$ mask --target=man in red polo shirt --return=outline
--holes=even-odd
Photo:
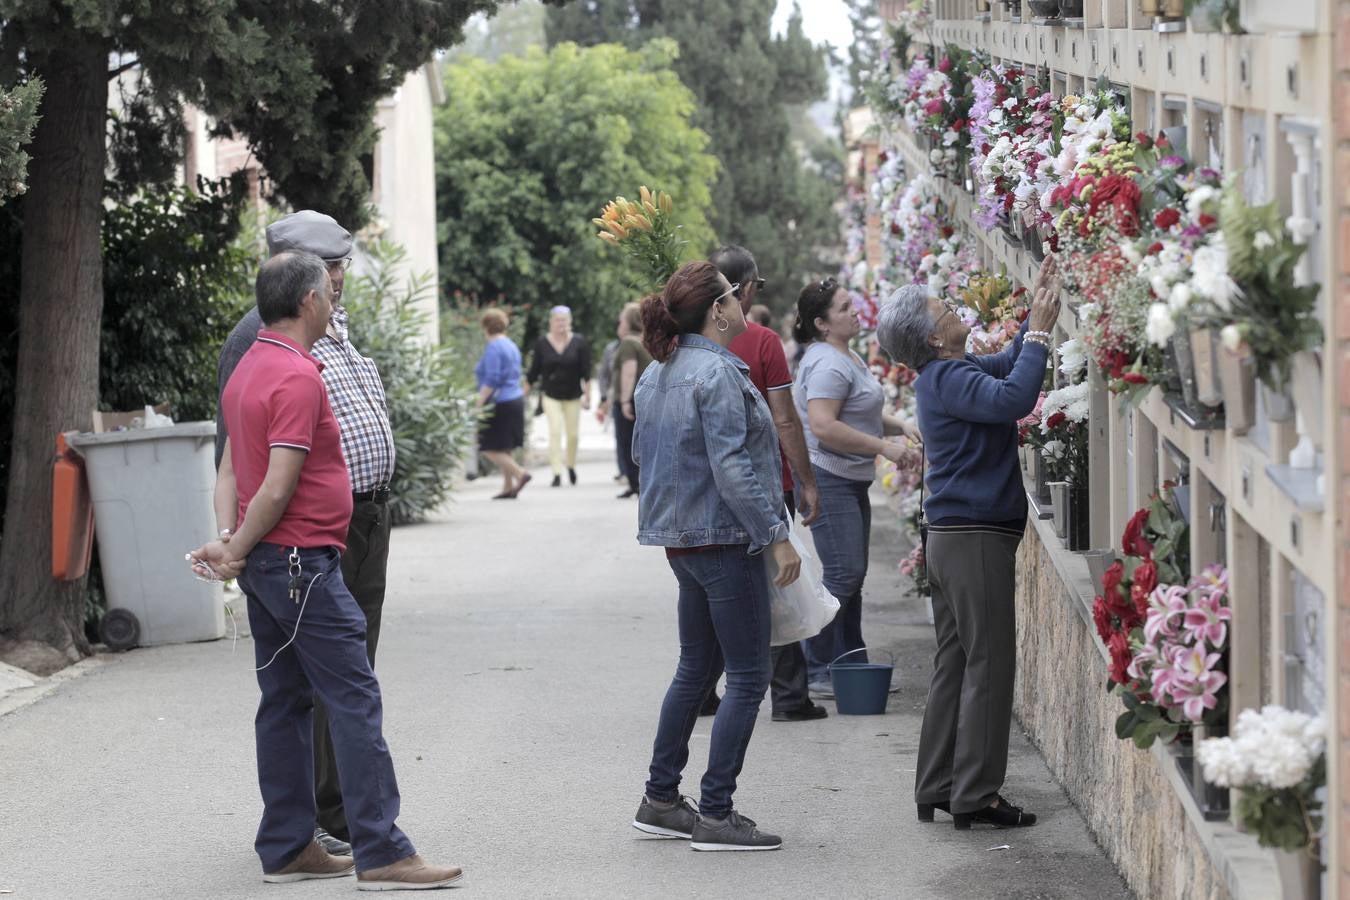
[[[750,379],[766,400],[776,425],[781,449],[784,499],[790,518],[794,516],[800,499],[804,525],[810,525],[818,513],[818,493],[808,454],[801,422],[792,399],[792,378],[781,341],[774,331],[747,319],[745,332],[734,339],[728,348],[748,364]],[[805,656],[799,643],[772,648],[773,670],[771,684],[772,720],[778,722],[805,721],[827,717],[827,711],[809,699]],[[747,316],[764,281],[760,276],[753,256],[743,247],[728,245],[714,252],[709,259],[732,284],[739,284],[737,296]],[[794,475],[800,490],[800,498],[794,491]]]
[[[258,310],[265,327],[228,380],[220,405],[228,430],[214,497],[222,538],[192,552],[194,566],[237,579],[247,598],[261,698],[255,721],[258,773],[265,811],[254,843],[268,883],[346,876],[356,869],[360,888],[376,890],[421,889],[449,884],[462,876],[459,868],[425,864],[396,823],[401,801],[390,754],[382,735],[382,698],[366,652],[366,618],[343,582],[340,564],[354,501],[338,428],[312,348],[328,329],[332,308],[332,290],[325,263],[312,253],[282,252],[261,265],[256,284]],[[315,809],[312,722],[315,694],[327,707],[354,856],[331,856],[314,838]]]

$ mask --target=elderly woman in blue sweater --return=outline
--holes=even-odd
[[[1002,827],[1032,826],[1037,817],[1005,801],[1000,793],[1006,774],[1015,666],[1014,580],[1016,552],[1025,528],[1027,504],[1017,461],[1017,422],[1034,408],[1043,382],[1050,341],[1059,306],[1056,264],[1051,256],[1037,278],[1030,315],[1011,346],[996,355],[976,356],[964,352],[969,330],[952,307],[915,284],[898,289],[879,313],[877,339],[887,354],[920,373],[915,383],[918,420],[926,457],[926,554],[938,648],[920,738],[915,791],[919,820],[932,822],[934,808],[951,813],[957,829],[969,829],[974,821]]]

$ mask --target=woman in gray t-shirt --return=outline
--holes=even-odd
[[[884,412],[884,389],[849,344],[860,332],[859,318],[849,293],[830,277],[801,290],[793,336],[806,349],[798,368],[793,397],[804,427],[811,463],[819,487],[820,515],[810,528],[823,568],[824,585],[840,602],[840,613],[820,634],[804,643],[812,691],[832,697],[828,664],[841,654],[866,647],[861,632],[861,591],[867,568],[871,517],[869,493],[878,454],[898,463],[906,443],[885,436],[906,434],[917,440],[917,431]],[[849,662],[866,661],[866,651],[850,655]]]

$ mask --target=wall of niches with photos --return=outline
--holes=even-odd
[[[882,3],[888,27],[883,61],[867,91],[878,143],[863,187],[874,239],[857,243],[850,287],[872,306],[897,284],[918,280],[965,304],[979,334],[995,333],[1019,288],[1029,288],[1046,253],[1056,253],[1067,289],[1044,407],[1022,452],[1035,515],[1051,518],[1062,551],[1086,554],[1098,598],[1093,613],[1112,677],[1123,696],[1147,680],[1150,663],[1116,634],[1144,621],[1148,597],[1130,607],[1130,584],[1155,587],[1160,570],[1181,582],[1184,603],[1216,610],[1221,592],[1223,629],[1193,640],[1217,676],[1124,724],[1125,736],[1145,743],[1225,734],[1241,710],[1270,704],[1333,717],[1328,673],[1337,671],[1336,604],[1335,433],[1332,307],[1336,265],[1332,219],[1332,8],[1323,0],[938,0],[930,4]],[[1230,797],[1196,776],[1194,800],[1211,819],[1227,819]],[[1334,873],[1337,840],[1322,840],[1322,855]]]

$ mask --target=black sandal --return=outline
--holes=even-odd
[[[998,805],[989,807],[969,813],[961,813],[953,814],[955,830],[969,830],[974,822],[979,822],[992,825],[997,828],[1030,827],[1038,821],[1035,815],[1009,803],[1006,799],[997,795]]]

